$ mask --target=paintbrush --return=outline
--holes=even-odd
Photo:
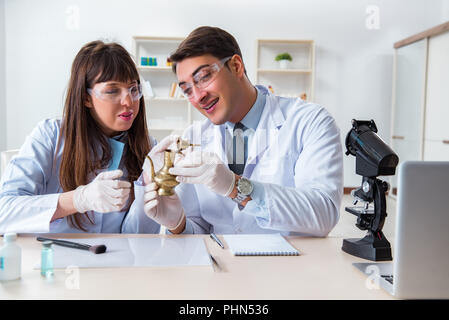
[[[41,237],[37,237],[36,240],[41,241],[51,241],[53,244],[66,247],[77,249],[86,250],[91,252],[95,254],[100,254],[105,252],[106,250],[106,246],[104,245],[89,245],[63,240],[54,239]]]

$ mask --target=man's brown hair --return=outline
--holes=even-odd
[[[187,58],[200,56],[209,54],[219,59],[222,59],[237,54],[243,59],[239,46],[235,38],[227,32],[217,27],[204,26],[194,29],[181,43],[174,53],[172,53],[169,59],[173,62],[172,69],[175,74],[176,72],[176,64]]]

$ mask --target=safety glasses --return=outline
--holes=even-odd
[[[135,83],[130,86],[117,83],[113,82],[113,83],[104,82],[106,83],[99,83],[94,86],[94,88],[88,88],[87,91],[91,96],[95,93],[95,97],[101,100],[117,104],[119,103],[128,95],[131,97],[132,101],[137,101],[143,96],[141,84]]]
[[[232,56],[230,56],[210,65],[204,67],[199,70],[192,76],[193,80],[193,84],[186,82],[180,82],[179,86],[184,96],[189,99],[193,97],[193,85],[199,89],[203,89],[210,85],[216,78],[220,70],[222,69],[226,62],[232,58]]]

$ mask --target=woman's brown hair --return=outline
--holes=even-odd
[[[101,130],[85,105],[89,98],[87,89],[93,87],[95,83],[110,81],[128,82],[137,80],[140,84],[139,76],[134,62],[127,51],[120,45],[116,43],[105,43],[101,41],[94,41],[87,44],[78,52],[73,63],[64,108],[61,129],[61,134],[64,144],[59,174],[60,184],[64,192],[73,190],[90,182],[90,177],[95,176],[99,170],[106,168],[112,158],[112,154],[108,139]],[[140,176],[145,156],[151,149],[146,121],[144,99],[141,97],[138,113],[131,127],[127,132],[127,140],[125,144],[123,161],[127,172],[127,180],[132,184]],[[69,224],[86,232],[85,224],[87,219],[90,223],[94,223],[87,213],[76,213],[68,217]],[[134,193],[132,188],[127,209],[134,199]]]

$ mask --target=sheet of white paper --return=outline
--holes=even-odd
[[[97,245],[104,244],[107,248],[106,252],[101,254],[95,254],[89,251],[69,248],[56,245],[52,245],[54,252],[54,268],[65,268],[69,266],[76,266],[80,268],[111,267],[137,267],[160,266],[198,266],[211,265],[211,263],[207,249],[202,238],[91,238],[87,239],[61,239],[91,245]],[[40,262],[35,266],[35,270],[40,268]]]

